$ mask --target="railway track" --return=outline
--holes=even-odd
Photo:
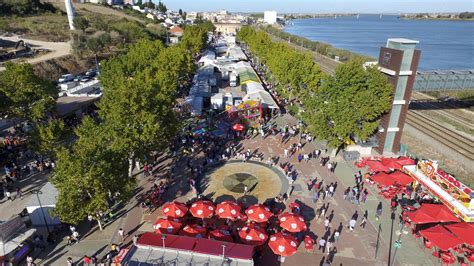
[[[443,110],[441,106],[439,104],[435,104],[431,102],[424,102],[421,100],[427,100],[414,95],[412,95],[412,104],[413,104],[430,107],[427,111],[436,113],[445,117],[471,130],[474,130],[474,127],[471,120],[463,116],[459,116],[447,111]],[[447,106],[451,106],[457,108],[461,108],[458,106],[452,106],[451,104],[447,103],[442,103]]]
[[[436,140],[461,154],[470,160],[474,160],[474,140],[466,136],[460,134],[441,124],[425,115],[421,114],[417,112],[410,111],[407,115],[407,122],[413,127]]]

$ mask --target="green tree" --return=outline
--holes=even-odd
[[[86,17],[82,16],[78,16],[74,18],[74,26],[84,32],[90,25],[90,23],[88,19]]]
[[[137,0],[136,5],[140,7],[141,8],[143,4],[142,0]]]
[[[306,98],[305,105],[304,121],[308,124],[310,131],[314,133],[317,137],[327,140],[330,145],[334,147],[340,147],[355,140],[365,141],[376,132],[378,127],[381,116],[389,110],[393,88],[389,83],[385,76],[374,67],[364,69],[362,60],[358,59],[339,66],[336,70],[334,77],[327,77],[323,84],[318,92]]]
[[[179,9],[178,13],[181,17],[183,14],[183,13],[182,9]]]
[[[69,134],[69,131],[62,120],[49,120],[48,122],[36,125],[33,131],[31,141],[32,146],[35,151],[50,158],[54,158],[56,154],[59,150],[65,143],[66,138]]]
[[[95,212],[104,212],[109,208],[108,201],[110,195],[119,195],[119,200],[125,200],[129,198],[135,185],[134,179],[128,178],[126,173],[127,165],[127,161],[123,159],[123,154],[111,149],[110,142],[106,127],[95,124],[92,119],[86,117],[83,121],[81,126],[76,130],[78,141],[73,145],[71,150],[61,149],[58,154],[57,165],[50,180],[58,190],[59,193],[54,213],[62,222],[76,224],[85,219],[89,214],[95,216]]]
[[[177,87],[178,70],[171,65],[161,42],[143,40],[132,46],[126,54],[112,59],[105,63],[102,70],[101,79],[104,95],[99,104],[99,114],[109,129],[110,138],[114,140],[112,146],[116,151],[122,151],[126,154],[130,164],[129,175],[131,175],[134,160],[141,160],[154,150],[163,150],[175,135],[178,129],[178,120],[173,110],[174,100],[173,96]]]
[[[35,74],[32,65],[27,63],[18,63],[6,62],[4,71],[0,73],[0,115],[4,117],[25,119],[31,121],[35,121],[44,118],[49,111],[54,107],[57,96],[57,90],[51,82],[42,79]]]
[[[158,8],[157,6],[158,11],[163,12],[161,13],[166,13],[168,9],[167,8],[165,4],[160,1],[159,0]]]

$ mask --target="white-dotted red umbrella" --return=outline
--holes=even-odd
[[[195,225],[187,225],[178,233],[181,235],[199,238],[205,238],[207,234],[207,229],[204,227],[199,225],[193,224]]]
[[[286,230],[290,232],[298,232],[305,231],[307,230],[307,226],[303,217],[299,215],[290,212],[286,212],[282,214],[281,214],[279,218],[280,224],[281,227]]]
[[[245,226],[239,231],[239,235],[241,239],[245,242],[249,244],[256,245],[260,245],[264,244],[268,237],[264,229],[253,226],[249,225],[251,226]]]
[[[224,202],[218,204],[216,207],[215,214],[219,217],[225,219],[230,219],[234,220],[235,219],[239,216],[241,212],[241,208],[236,202],[230,201],[222,201]]]
[[[279,233],[272,235],[269,240],[268,244],[269,246],[275,254],[280,256],[287,257],[292,255],[296,253],[299,243],[297,239],[289,233],[279,232]]]
[[[273,214],[268,207],[267,207],[262,204],[254,204],[249,207],[245,212],[248,218],[248,220],[256,222],[266,222]]]
[[[187,206],[183,203],[182,203],[175,201],[174,202],[166,203],[162,206],[162,212],[164,216],[179,218],[184,217],[188,210]]]
[[[204,219],[205,218],[209,218],[213,216],[215,208],[213,203],[211,201],[205,200],[201,200],[192,204],[190,209],[189,210],[191,214],[195,217]]]
[[[168,234],[176,234],[182,226],[182,224],[179,219],[175,218],[171,218],[169,217],[167,218],[158,218],[153,227],[157,233]]]

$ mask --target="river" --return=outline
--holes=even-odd
[[[457,70],[474,69],[474,21],[415,20],[405,20],[392,15],[383,15],[381,19],[379,15],[365,15],[361,14],[358,18],[354,16],[331,18],[299,19],[293,20],[286,26],[285,31],[292,34],[307,38],[314,41],[322,41],[330,44],[338,48],[347,49],[354,52],[378,58],[380,47],[385,46],[388,38],[402,37],[416,40],[420,42],[417,46],[421,51],[421,59],[418,69],[423,71],[430,70]]]

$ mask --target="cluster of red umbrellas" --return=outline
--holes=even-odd
[[[208,232],[206,227],[196,224],[186,224],[183,217],[189,212],[194,218],[207,219],[215,216],[219,218],[235,221],[241,219],[247,219],[247,224],[242,227],[238,232],[238,236],[242,242],[250,245],[259,246],[264,244],[268,241],[269,246],[275,254],[282,256],[291,256],[296,252],[299,242],[291,233],[303,232],[307,230],[307,226],[304,218],[296,213],[289,212],[285,212],[278,217],[280,227],[285,230],[269,237],[265,229],[270,218],[274,216],[270,208],[262,204],[255,204],[248,207],[243,214],[240,205],[232,201],[224,201],[216,205],[211,200],[200,200],[191,204],[189,208],[184,204],[176,201],[167,203],[163,205],[162,212],[167,218],[158,218],[153,227],[158,233],[167,234],[177,234],[199,238],[208,238],[223,241],[234,242],[229,226],[223,226]]]

